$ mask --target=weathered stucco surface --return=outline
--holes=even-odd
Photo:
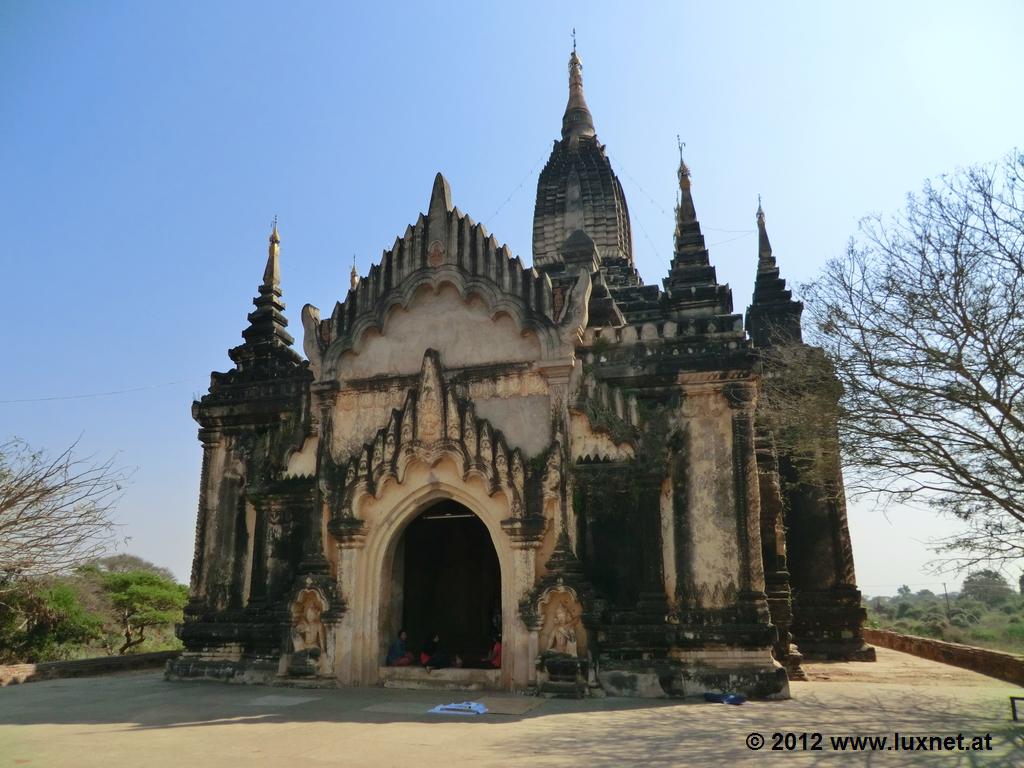
[[[417,290],[408,307],[393,306],[382,328],[367,331],[355,349],[341,356],[337,377],[343,388],[338,396],[333,423],[333,451],[338,458],[348,456],[368,440],[387,420],[392,410],[402,407],[407,389],[392,379],[375,385],[374,379],[413,375],[419,371],[425,348],[437,349],[449,370],[493,368],[474,375],[465,385],[479,414],[505,433],[511,447],[519,447],[530,457],[542,451],[550,441],[548,387],[543,377],[527,366],[540,357],[540,345],[534,333],[522,331],[508,314],[499,312],[495,317],[484,301],[475,295],[465,299],[453,285],[445,283],[436,291],[428,285]]]
[[[344,355],[338,367],[338,379],[346,382],[386,375],[414,374],[418,371],[425,348],[436,348],[451,369],[490,364],[539,360],[540,346],[535,334],[523,331],[507,313],[499,312],[492,318],[492,311],[479,296],[471,295],[465,300],[457,288],[445,282],[436,291],[430,285],[418,289],[407,307],[395,306],[388,312],[383,328],[368,331],[359,341],[356,349]]]
[[[739,557],[734,492],[731,412],[720,389],[708,387],[688,389],[684,403],[684,424],[690,449],[690,467],[691,481],[688,485],[688,500],[690,527],[688,550],[691,554],[690,572],[687,576],[697,603],[705,608],[723,608],[735,598]]]

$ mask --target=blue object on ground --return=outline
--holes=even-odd
[[[486,706],[478,702],[467,701],[467,702],[444,704],[446,705],[439,705],[429,710],[429,713],[438,714],[445,714],[471,716],[476,715],[486,714],[488,711]]]
[[[745,703],[746,697],[739,694],[733,694],[709,692],[705,692],[703,695],[706,702],[739,705]]]

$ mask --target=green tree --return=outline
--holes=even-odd
[[[20,581],[17,586],[7,591],[0,606],[0,663],[34,662],[61,659],[74,655],[81,646],[99,638],[102,633],[102,618],[86,609],[79,603],[75,589],[66,583],[60,582],[44,583],[36,581]]]
[[[964,580],[961,593],[964,597],[975,600],[990,606],[997,604],[1005,600],[1014,593],[1004,577],[998,572],[986,569],[969,574]]]
[[[111,603],[123,641],[118,653],[122,655],[146,640],[146,630],[155,626],[170,625],[181,620],[183,608],[187,599],[187,588],[155,573],[143,571],[101,573],[101,584]]]

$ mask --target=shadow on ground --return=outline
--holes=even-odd
[[[176,760],[191,767],[234,764],[224,755],[249,755],[247,765],[268,764],[299,753],[313,765],[334,764],[344,755],[344,765],[413,764],[420,766],[461,764],[607,767],[638,764],[657,766],[783,761],[804,764],[881,765],[1024,766],[1024,725],[1010,722],[1007,695],[1018,692],[1011,685],[960,670],[887,652],[878,665],[810,665],[810,682],[793,683],[793,700],[778,702],[751,702],[739,707],[702,702],[618,699],[546,700],[524,714],[469,717],[431,715],[426,711],[438,704],[479,697],[473,693],[413,691],[376,688],[318,689],[242,686],[197,682],[167,682],[153,674],[52,681],[0,690],[0,725],[35,726],[15,733],[30,735],[25,754],[47,754],[58,738],[92,738],[112,750],[147,739],[181,747]],[[832,748],[829,736],[892,736],[893,732],[909,735],[992,736],[994,752],[839,752]],[[822,733],[822,751],[771,750],[774,733]],[[768,742],[759,752],[748,749],[745,739],[750,733],[758,733]],[[522,696],[487,694],[524,703]]]

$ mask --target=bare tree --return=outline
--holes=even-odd
[[[65,571],[92,560],[107,550],[113,539],[115,528],[112,512],[126,478],[125,471],[115,467],[112,459],[97,462],[75,457],[76,442],[54,458],[31,448],[23,441],[16,438],[0,444],[0,586],[22,578],[43,576]]]
[[[910,195],[904,212],[892,218],[869,217],[843,257],[829,262],[819,280],[804,288],[810,324],[808,341],[824,350],[842,386],[839,426],[848,478],[855,489],[899,501],[920,501],[966,522],[962,533],[938,544],[950,557],[946,564],[963,567],[983,562],[1002,563],[1024,556],[1024,156],[1012,156],[999,163],[968,169],[927,184],[919,195]]]

